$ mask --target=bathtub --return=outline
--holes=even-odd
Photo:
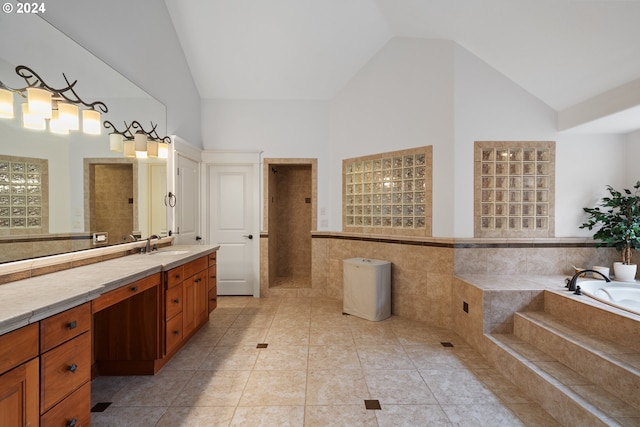
[[[600,280],[582,280],[577,283],[580,288],[582,293],[602,302],[630,312],[635,314],[640,315],[640,284],[635,284],[631,282],[607,282]]]

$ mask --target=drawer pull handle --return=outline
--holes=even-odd
[[[76,321],[72,321],[67,324],[67,328],[70,330],[72,330],[76,328],[77,327],[77,323]]]
[[[176,304],[179,304],[180,300],[177,298],[172,301]]]
[[[76,418],[72,418],[74,419],[69,420],[66,424],[67,427],[75,427],[77,423],[77,419]]]
[[[178,279],[182,276],[179,274],[175,274],[175,278]]]
[[[180,331],[178,330],[174,330],[174,335],[179,335],[180,333]]]
[[[76,372],[77,368],[78,368],[76,364],[71,364],[67,369],[69,372],[74,373]]]
[[[132,288],[131,286],[131,290],[132,292],[136,292],[138,291],[138,287],[137,286],[133,286]]]

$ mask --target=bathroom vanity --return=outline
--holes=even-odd
[[[57,426],[62,425],[88,425],[90,421],[91,378],[101,375],[152,375],[158,372],[208,319],[210,313],[216,306],[216,246],[173,246],[148,255],[132,255],[0,285],[0,420],[7,425]]]

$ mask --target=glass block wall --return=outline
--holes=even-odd
[[[475,197],[474,232],[475,237],[554,237],[555,142],[476,142],[474,155]]]
[[[432,146],[418,148],[343,160],[343,230],[376,234],[431,236],[432,220],[431,208],[432,188]]]
[[[48,205],[47,188],[47,159],[38,159],[4,156],[0,156],[0,234],[21,234],[47,232],[47,209]]]

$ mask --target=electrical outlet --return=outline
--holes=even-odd
[[[104,244],[108,243],[108,233],[106,232],[99,232],[97,233],[93,233],[93,244]]]
[[[463,311],[466,313],[470,312],[469,311],[469,307],[467,302],[463,301]]]

